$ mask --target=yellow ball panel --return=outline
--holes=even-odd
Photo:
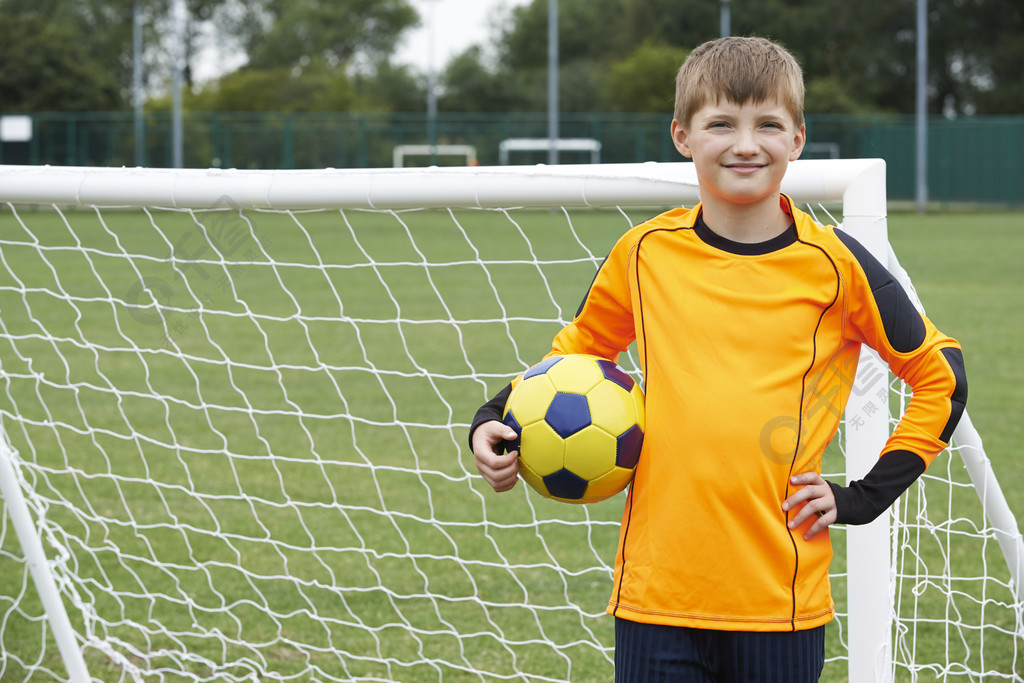
[[[520,458],[519,467],[519,476],[533,489],[544,497],[550,497],[544,485],[543,478],[527,466],[528,465]]]
[[[636,383],[630,392],[637,411],[637,423],[643,430],[645,427],[645,419],[646,415],[645,410],[645,397],[639,383]]]
[[[603,475],[615,465],[617,443],[615,438],[603,430],[591,425],[565,439],[565,467],[579,476],[587,480],[593,480]]]
[[[560,470],[563,466],[565,447],[565,441],[542,420],[523,427],[521,442],[520,458],[521,464],[525,462],[527,466],[537,474],[542,477]]]
[[[612,496],[624,490],[632,480],[635,471],[618,467],[614,468],[603,476],[590,482],[585,496],[586,502],[596,502]]]
[[[515,387],[507,402],[506,411],[511,410],[517,421],[522,427],[543,420],[546,412],[556,392],[546,375],[538,375],[519,382]]]
[[[554,387],[559,391],[571,393],[585,394],[592,388],[604,379],[603,373],[593,357],[584,355],[568,355],[549,369],[546,374],[550,379]]]
[[[636,423],[637,417],[632,394],[613,382],[604,380],[590,391],[588,397],[591,413],[591,423],[616,436],[624,432]]]

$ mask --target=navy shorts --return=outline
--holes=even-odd
[[[639,623],[615,618],[615,683],[653,683],[662,681],[676,683],[813,683],[819,680],[824,664],[824,626],[802,631],[770,632],[747,632],[721,631]]]

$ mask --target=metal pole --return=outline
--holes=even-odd
[[[183,75],[185,56],[185,31],[186,15],[185,0],[175,0],[172,9],[172,13],[174,32],[173,59],[172,146],[172,166],[176,168],[183,168],[183,126],[182,101]]]
[[[430,148],[429,161],[430,165],[437,165],[438,161],[437,156],[437,72],[435,60],[435,35],[436,31],[435,8],[436,0],[429,0],[428,23],[428,76],[427,109],[427,135]]]
[[[142,29],[142,15],[140,1],[136,0],[133,6],[133,94],[135,165],[141,167],[145,165],[145,159],[144,146],[145,142],[143,112],[144,95],[143,86]]]
[[[557,146],[557,142],[559,138],[559,60],[558,53],[559,49],[558,32],[558,0],[549,0],[548,19],[548,102],[549,106],[548,115],[548,136],[549,140],[548,161],[549,165],[557,165],[559,161],[559,152]]]
[[[61,657],[66,667],[69,681],[73,683],[87,683],[91,681],[81,648],[75,633],[45,554],[39,530],[33,520],[13,462],[15,455],[8,445],[4,434],[0,430],[0,493],[25,556],[25,561],[35,585]]]
[[[721,37],[727,37],[731,35],[731,0],[720,0],[720,33]]]
[[[917,0],[917,47],[916,110],[916,208],[918,213],[923,213],[927,210],[928,194],[928,175],[927,171],[928,155],[927,79],[928,73],[927,49],[928,41],[927,14],[927,0]]]

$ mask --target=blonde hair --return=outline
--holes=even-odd
[[[798,127],[803,125],[804,85],[802,71],[794,57],[781,46],[766,39],[753,37],[726,37],[706,42],[694,49],[677,73],[674,118],[686,130],[694,113],[706,104],[718,102],[721,97],[735,104],[760,103],[775,99],[788,109]]]

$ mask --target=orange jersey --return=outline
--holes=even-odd
[[[850,390],[862,343],[876,349],[895,374],[913,386],[913,399],[883,451],[915,454],[926,466],[944,447],[960,415],[965,392],[959,346],[913,309],[899,284],[855,240],[832,227],[822,227],[784,198],[783,205],[795,224],[778,238],[754,245],[731,242],[710,231],[699,219],[701,208],[672,210],[630,230],[619,240],[597,274],[576,318],[555,337],[552,353],[590,353],[613,359],[636,339],[645,383],[647,421],[643,450],[623,515],[609,613],[635,621],[713,629],[763,631],[805,629],[822,625],[834,617],[828,573],[832,550],[827,532],[804,542],[805,527],[790,530],[781,504],[793,491],[788,478],[796,473],[821,470],[822,453],[837,431]]]

